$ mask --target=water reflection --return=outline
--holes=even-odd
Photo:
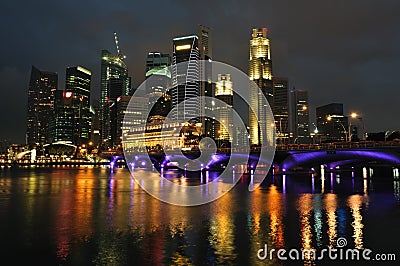
[[[355,248],[362,249],[363,247],[363,228],[364,226],[362,222],[363,216],[362,218],[361,211],[361,206],[363,202],[363,197],[360,195],[353,195],[348,198],[348,199],[347,203],[351,210],[353,220],[351,224],[353,228],[353,235]]]
[[[311,216],[313,208],[313,201],[312,194],[303,194],[299,196],[297,206],[298,204],[298,209],[300,218],[300,222],[301,244],[301,250],[314,250],[312,243],[313,236],[312,232],[311,221]],[[313,253],[305,253],[304,259],[305,261],[305,265],[314,265],[312,258]]]
[[[282,194],[280,193],[275,185],[272,185],[267,196],[268,207],[268,211],[270,218],[270,231],[269,235],[272,241],[271,240],[272,244],[276,249],[285,247],[284,236],[284,226],[282,220],[284,201]]]
[[[210,217],[209,234],[210,232],[209,241],[210,245],[215,251],[215,256],[216,258],[215,263],[222,265],[225,265],[233,263],[236,257],[237,251],[235,251],[235,244],[234,246],[235,238],[235,225],[233,220],[231,211],[228,207],[231,203],[232,199],[232,195],[226,193],[217,203],[215,207],[214,205],[213,211],[214,215]]]
[[[336,213],[337,205],[337,195],[335,194],[326,194],[324,200],[324,206],[326,211],[327,219],[328,231],[327,229],[328,240],[328,244],[330,247],[334,247],[337,236],[336,227],[337,227],[337,223],[336,219],[337,219]]]
[[[248,192],[248,185],[251,181],[251,175],[242,176],[238,168],[233,172],[232,181],[239,179],[238,185],[229,193],[210,204],[193,207],[182,207],[166,204],[150,196],[142,190],[126,169],[115,169],[112,173],[107,169],[59,169],[42,171],[1,172],[6,177],[0,178],[0,247],[8,257],[17,258],[16,265],[27,259],[15,254],[30,253],[29,262],[42,260],[42,253],[31,250],[48,250],[47,264],[120,264],[153,265],[169,264],[182,265],[199,265],[260,264],[256,252],[266,244],[271,248],[320,249],[329,246],[335,247],[337,237],[344,237],[357,248],[373,248],[376,243],[385,241],[393,235],[389,226],[383,228],[369,221],[375,217],[381,217],[399,206],[399,180],[389,180],[388,191],[372,192],[370,183],[379,178],[363,178],[362,171],[340,175],[341,183],[328,184],[338,176],[328,173],[327,190],[325,190],[324,177],[292,175],[268,177],[263,185],[252,193]],[[196,177],[176,171],[165,171],[171,182],[191,183],[200,181],[200,176]],[[381,239],[366,239],[367,231],[372,232],[379,230]],[[143,174],[156,177],[158,173],[152,170],[138,169]],[[388,223],[395,227],[400,221],[400,217],[393,216]],[[352,191],[353,181],[359,194],[346,194]],[[154,182],[155,189],[162,189],[161,182]],[[275,259],[264,263],[279,264],[279,260]],[[306,257],[306,264],[313,263],[310,257]],[[208,172],[209,178],[213,178],[214,173]],[[207,178],[205,170],[203,178]]]
[[[322,230],[323,224],[323,220],[322,211],[323,213],[322,205],[321,200],[322,202],[322,194],[316,194],[313,196],[314,204],[314,228],[316,241],[317,247],[321,247],[323,244],[323,234]]]

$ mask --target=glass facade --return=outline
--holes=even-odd
[[[326,142],[347,141],[348,135],[348,117],[344,116],[343,111],[343,104],[339,103],[332,103],[327,105],[321,106],[316,108],[316,113],[318,134],[321,139],[321,141]]]
[[[111,128],[110,124],[112,119],[110,111],[110,106],[115,103],[117,98],[120,96],[126,96],[131,94],[131,79],[128,75],[128,69],[121,56],[114,55],[107,50],[102,50],[101,61],[101,96],[100,100],[101,110],[100,116],[101,126],[100,131],[102,145],[106,147],[110,145],[111,137],[110,133]]]
[[[50,129],[50,123],[53,116],[55,93],[57,89],[58,79],[58,73],[42,71],[33,66],[32,65],[30,80],[28,90],[27,126],[26,141],[28,145],[32,146],[37,145],[42,145],[50,142],[51,138]]]
[[[75,109],[73,105],[73,92],[67,91],[58,90],[55,92],[54,115],[50,128],[51,128],[51,141],[52,143],[60,141],[64,141],[72,143],[74,142],[75,125],[74,121],[75,115]]]
[[[194,117],[193,122],[200,122],[198,118],[200,114],[200,105],[194,101],[185,102],[183,105],[177,105],[180,103],[191,98],[198,97],[200,96],[199,78],[199,58],[200,54],[199,51],[198,38],[196,35],[173,38],[173,52],[172,75],[172,88],[171,92],[172,100],[172,119],[179,121],[187,121]]]
[[[202,25],[198,25],[197,30],[197,34],[199,38],[199,45],[200,57],[199,74],[200,80],[199,84],[200,88],[200,96],[214,97],[213,91],[212,76],[212,68],[211,61],[213,56],[212,53],[212,32],[210,28],[206,26]],[[202,134],[211,138],[215,138],[215,130],[214,119],[205,116],[205,113],[212,113],[212,106],[207,105],[204,101],[200,100],[200,112],[202,127]]]
[[[150,116],[158,115],[166,117],[171,109],[171,96],[169,91],[171,82],[171,74],[168,68],[170,65],[170,58],[169,54],[164,54],[157,52],[151,52],[147,54],[146,65],[146,94],[149,99],[148,106],[153,106],[150,112]]]
[[[73,144],[80,145],[88,142],[90,138],[91,134],[92,122],[90,108],[90,101],[91,79],[91,71],[81,66],[74,67],[68,67],[66,70],[66,79],[65,88],[66,92],[72,92],[72,102],[74,125],[73,139],[72,140]]]
[[[308,92],[303,90],[292,90],[293,95],[295,115],[294,117],[295,121],[294,125],[295,129],[295,136],[297,139],[296,143],[307,143],[310,141],[309,118],[309,109]]]
[[[289,101],[288,82],[288,78],[278,77],[273,77],[273,101],[272,110],[274,115],[275,125],[277,132],[277,139],[278,143],[288,143],[290,127],[289,122]]]

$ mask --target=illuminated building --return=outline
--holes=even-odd
[[[112,117],[115,117],[115,119],[111,121],[111,143],[113,147],[118,147],[121,143],[122,139],[122,135],[124,132],[128,132],[131,128],[146,124],[147,117],[146,116],[148,108],[148,97],[125,96],[121,96],[116,99],[116,102],[112,105],[111,110]],[[128,105],[132,98],[133,103]]]
[[[100,104],[99,100],[95,100],[92,106],[91,105],[92,121],[91,135],[90,139],[93,143],[94,147],[98,147],[100,143],[100,125],[101,127],[100,120],[100,115],[101,113]]]
[[[272,82],[273,80],[273,102],[272,109],[274,116],[275,124],[277,131],[277,135],[278,143],[288,143],[290,127],[289,122],[289,104],[288,79],[280,77],[273,77]]]
[[[57,73],[42,71],[33,66],[32,67],[28,91],[27,129],[26,138],[27,144],[31,146],[36,145],[42,145],[48,143],[50,140],[50,123],[53,116],[53,108],[55,92],[57,89],[58,77]]]
[[[199,80],[199,58],[200,54],[199,51],[198,36],[194,35],[188,36],[173,38],[173,52],[172,75],[172,87],[171,91],[172,101],[172,118],[176,121],[187,121],[193,118],[193,122],[199,122],[200,109],[200,105],[194,101],[188,101],[181,105],[177,105],[182,102],[191,98],[198,97],[200,96]]]
[[[221,106],[215,105],[214,112],[216,116],[216,120],[218,121],[217,125],[218,127],[216,133],[216,139],[226,142],[232,142],[233,136],[229,136],[229,130],[233,133],[233,116],[232,112],[233,100],[233,89],[232,82],[230,79],[230,74],[223,75],[218,73],[218,80],[216,83],[215,98],[225,103],[227,106]],[[222,125],[223,122],[228,128]]]
[[[158,52],[149,52],[147,56],[146,63],[146,77],[163,70],[170,65],[170,56],[169,54],[165,54]]]
[[[120,96],[131,95],[131,79],[128,75],[128,69],[123,60],[124,57],[120,54],[114,55],[107,50],[102,50],[101,65],[101,93],[100,102],[102,110],[100,114],[101,127],[100,130],[101,139],[103,146],[109,146],[111,139],[110,132],[111,128],[110,123],[113,118],[110,115],[110,107],[116,100]]]
[[[211,63],[213,55],[212,54],[212,33],[210,28],[202,25],[198,25],[197,30],[197,34],[199,39],[198,43],[199,45],[200,57],[199,74],[200,80],[199,84],[200,88],[200,96],[212,97],[214,96],[213,92],[212,75],[212,65]],[[212,113],[212,106],[207,105],[204,101],[200,100],[200,112],[201,122],[203,126],[202,134],[209,137],[215,138],[215,133],[214,120],[210,117],[206,117],[204,113]]]
[[[256,114],[249,110],[250,141],[254,145],[260,145],[268,139],[272,138],[273,136],[267,136],[266,133],[271,131],[269,128],[273,122],[267,115],[267,108],[261,104],[263,95],[267,99],[269,104],[272,106],[273,91],[272,76],[272,66],[270,46],[270,41],[267,37],[267,28],[254,28],[252,31],[252,37],[250,41],[250,53],[248,74],[250,79],[262,90],[262,96],[255,90],[250,90],[250,103]]]
[[[73,141],[72,139],[73,144],[80,145],[89,142],[91,131],[91,123],[90,100],[91,78],[91,72],[87,69],[80,66],[75,67],[68,67],[66,70],[66,77],[65,90],[68,92],[72,92],[72,106],[74,110],[73,114],[74,124]]]
[[[164,54],[157,52],[149,52],[147,56],[146,65],[146,94],[149,99],[149,106],[153,106],[150,111],[149,116],[160,115],[166,117],[171,109],[171,96],[169,91],[170,87],[170,83],[171,75],[169,68],[170,62],[170,58],[169,54]]]
[[[157,150],[161,147],[165,150],[171,150],[185,148],[191,148],[189,149],[197,148],[199,143],[199,138],[201,134],[201,123],[194,124],[189,122],[178,122],[164,123],[166,117],[158,116],[152,116],[149,120],[146,126],[131,126],[130,128],[123,132],[124,136],[124,141],[123,143],[125,152]]]
[[[321,106],[316,108],[316,114],[318,133],[322,141],[330,142],[341,141],[347,141],[348,129],[348,117],[343,115],[343,104],[339,103],[332,103],[327,105]]]
[[[308,92],[303,90],[298,90],[294,89],[290,92],[291,94],[292,107],[293,117],[293,131],[296,143],[310,143],[309,118],[309,111]]]
[[[74,127],[75,129],[74,117],[75,109],[73,105],[73,92],[67,91],[57,90],[55,93],[54,112],[54,116],[50,124],[51,139],[50,143],[61,141],[65,141],[73,143],[74,139]]]

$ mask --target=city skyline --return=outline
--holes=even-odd
[[[290,86],[309,91],[311,109],[314,113],[315,107],[334,102],[342,102],[347,109],[345,113],[353,111],[359,112],[365,119],[368,132],[380,131],[399,128],[396,118],[395,99],[396,94],[395,69],[394,63],[399,55],[397,47],[398,39],[394,33],[397,18],[392,13],[398,3],[384,6],[377,4],[364,3],[358,6],[354,3],[337,3],[328,10],[311,1],[307,6],[320,7],[320,12],[313,12],[315,22],[305,17],[313,11],[308,11],[303,15],[299,15],[305,7],[265,2],[261,4],[259,10],[250,18],[245,4],[233,3],[228,7],[216,5],[213,12],[220,14],[221,20],[195,14],[185,23],[178,23],[185,17],[176,12],[175,22],[171,21],[162,25],[151,23],[145,25],[146,31],[142,31],[139,26],[144,15],[130,13],[134,7],[128,5],[125,11],[111,5],[109,12],[118,18],[124,18],[108,25],[104,23],[97,24],[106,14],[101,11],[99,17],[89,16],[85,22],[79,16],[89,8],[86,4],[78,11],[77,20],[70,23],[80,23],[75,32],[72,27],[64,25],[62,19],[67,9],[59,14],[60,18],[56,19],[54,15],[36,17],[19,10],[10,3],[5,8],[8,14],[16,16],[2,17],[4,30],[9,39],[8,46],[12,47],[11,52],[6,54],[0,67],[0,78],[4,79],[3,90],[8,92],[2,103],[3,113],[7,110],[14,114],[12,118],[2,117],[1,139],[10,138],[15,142],[23,142],[25,133],[26,101],[26,93],[29,81],[29,71],[32,64],[43,70],[57,72],[59,76],[59,89],[64,89],[62,83],[65,78],[64,73],[67,66],[81,65],[93,71],[92,84],[93,98],[98,98],[100,78],[98,56],[100,49],[108,49],[115,53],[112,32],[117,31],[119,35],[121,48],[127,56],[127,64],[136,87],[144,78],[144,64],[146,53],[153,50],[171,54],[170,39],[176,36],[195,33],[194,29],[197,24],[209,25],[213,32],[214,60],[226,62],[238,67],[246,73],[248,57],[248,41],[250,28],[267,26],[270,31],[274,72],[289,79]],[[231,24],[224,21],[224,17],[240,16],[242,11],[248,19],[246,23],[229,20]],[[31,26],[44,25],[42,32],[33,32],[26,21],[33,21]],[[378,21],[369,21],[372,13],[385,18]],[[163,4],[160,8],[173,9],[177,4]],[[189,4],[179,3],[181,10],[189,10]],[[279,13],[286,12],[289,19],[280,19]],[[43,33],[49,33],[50,41],[44,42]],[[21,36],[26,37],[30,42],[21,42]],[[344,6],[348,7],[347,11],[338,13]],[[378,87],[380,93],[378,98],[374,93]],[[58,3],[56,11],[65,7]],[[58,32],[65,33],[65,37],[58,37]],[[128,23],[135,18],[139,23]],[[196,9],[196,5],[190,4],[190,9]],[[95,25],[97,30],[87,31]],[[317,24],[318,18],[324,18]],[[54,25],[56,30],[48,25]],[[17,21],[24,16],[23,20]]]

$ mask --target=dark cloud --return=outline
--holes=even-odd
[[[59,88],[64,88],[65,68],[72,65],[84,65],[93,71],[93,98],[99,97],[100,50],[107,49],[114,51],[113,32],[118,31],[122,51],[127,55],[127,63],[136,85],[143,81],[145,59],[147,51],[171,52],[173,36],[195,33],[197,23],[212,27],[214,36],[214,58],[247,71],[248,49],[251,28],[266,26],[270,29],[274,74],[289,77],[292,86],[308,90],[313,107],[335,101],[344,103],[347,111],[357,111],[363,114],[369,130],[373,131],[400,128],[397,118],[397,100],[399,95],[396,77],[400,56],[400,36],[397,32],[400,20],[396,13],[400,8],[400,3],[396,0],[371,1],[365,0],[346,1],[342,0],[330,1],[305,0],[299,1],[247,0],[199,1],[127,1],[3,1],[0,5],[2,12],[0,22],[2,59],[0,63],[1,93],[1,119],[0,138],[12,137],[17,142],[24,142],[26,99],[30,68],[32,64],[44,70],[59,72]]]

